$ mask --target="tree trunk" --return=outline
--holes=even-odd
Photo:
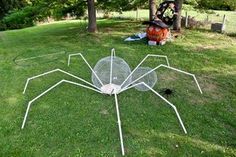
[[[97,30],[96,17],[96,13],[95,4],[94,0],[87,0],[88,6],[88,21],[89,19],[88,26],[88,31],[91,32],[96,32]]]
[[[156,12],[156,0],[149,0],[149,20],[153,20]]]
[[[183,0],[176,0],[176,3],[178,8],[178,12],[177,17],[174,22],[173,27],[174,30],[179,31],[181,30],[181,14],[182,8]]]

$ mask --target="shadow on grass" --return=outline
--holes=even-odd
[[[236,33],[228,33],[227,35],[231,37],[232,37],[236,38]]]
[[[218,32],[214,32],[209,29],[205,28],[196,28],[191,30],[195,30],[205,33],[211,33],[222,34],[226,35],[230,37],[236,38],[236,33],[226,33],[228,32],[222,33]]]
[[[193,151],[194,152],[194,156],[215,156],[219,157],[224,156],[232,156],[236,155],[236,149],[229,147],[222,146],[208,141],[186,135],[181,135],[168,132],[157,132],[154,130],[146,130],[145,132],[141,132],[137,130],[133,130],[131,134],[132,134],[132,137],[135,137],[137,141],[142,142],[143,144],[140,149],[145,155],[152,156],[183,156],[185,153],[185,156],[192,156]],[[168,150],[167,152],[164,146],[163,148],[163,144],[168,146]],[[130,151],[133,153],[134,150]],[[140,140],[143,139],[142,141]]]
[[[199,153],[199,155],[201,154],[205,155],[209,153],[209,156],[211,153],[211,155],[215,154],[217,156],[232,155],[236,155],[236,150],[232,148],[226,147],[216,144],[206,141],[200,139],[196,139],[192,137],[180,135],[175,134],[171,133],[157,133],[159,134],[155,134],[152,138],[156,136],[157,137],[162,138],[168,141],[173,141],[171,142],[175,143],[177,142],[180,146],[177,147],[177,149],[183,145],[191,145],[192,148],[190,149],[196,149],[194,148],[201,150]],[[188,147],[190,146],[186,146]]]

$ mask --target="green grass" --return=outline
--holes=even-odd
[[[32,99],[46,89],[62,79],[75,80],[60,73],[51,74],[31,82],[25,95],[21,94],[27,78],[56,68],[60,68],[84,78],[90,82],[91,73],[81,59],[73,58],[71,66],[67,67],[67,57],[69,53],[82,52],[93,67],[100,58],[110,55],[110,48],[115,48],[117,56],[124,58],[133,69],[143,57],[149,53],[167,55],[172,66],[195,74],[203,91],[202,96],[193,81],[190,77],[163,69],[157,70],[158,81],[154,89],[159,92],[164,88],[174,89],[174,94],[166,99],[176,105],[186,126],[188,134],[183,133],[173,110],[159,98],[150,92],[140,92],[133,89],[118,95],[120,107],[125,149],[127,156],[138,156],[142,157],[149,156],[177,156],[182,157],[197,156],[236,156],[236,44],[235,39],[219,34],[194,30],[185,30],[182,36],[174,41],[163,46],[148,46],[145,41],[129,42],[123,42],[124,38],[143,29],[141,24],[131,21],[100,20],[98,23],[99,33],[95,34],[86,33],[86,24],[80,21],[62,22],[19,30],[0,32],[0,115],[0,156],[6,157],[11,156],[90,156],[121,156],[118,130],[116,117],[114,97],[98,94],[92,91],[65,84],[56,88],[47,95],[33,103],[24,131],[20,129],[28,101]],[[12,61],[18,59],[54,53],[66,50],[66,54],[25,61]],[[144,65],[153,67],[165,61],[151,58]]]

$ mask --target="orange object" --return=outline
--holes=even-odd
[[[152,41],[155,41],[159,43],[161,41],[166,39],[168,34],[168,30],[167,28],[163,28],[152,26],[148,26],[150,27],[147,27],[146,31],[148,39]]]

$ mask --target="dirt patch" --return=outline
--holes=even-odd
[[[102,109],[99,113],[103,115],[108,115],[109,114],[108,110],[104,109]]]
[[[221,46],[215,45],[203,45],[205,46],[201,45],[202,46],[198,46],[193,50],[199,52],[207,50],[216,50],[220,48],[221,48]]]
[[[223,99],[224,99],[224,93],[221,92],[220,87],[218,84],[209,78],[205,77],[200,77],[202,78],[198,78],[200,87],[202,88],[202,92],[203,92],[201,97],[193,97],[190,101],[194,104],[203,104],[211,102],[219,101]]]
[[[168,82],[172,82],[173,80],[173,83],[176,79],[177,75],[173,72],[169,71],[164,71],[166,72],[162,72],[158,73],[157,71],[158,80]]]
[[[102,31],[106,33],[109,33],[113,31],[113,29],[109,27],[107,27],[102,30]]]

